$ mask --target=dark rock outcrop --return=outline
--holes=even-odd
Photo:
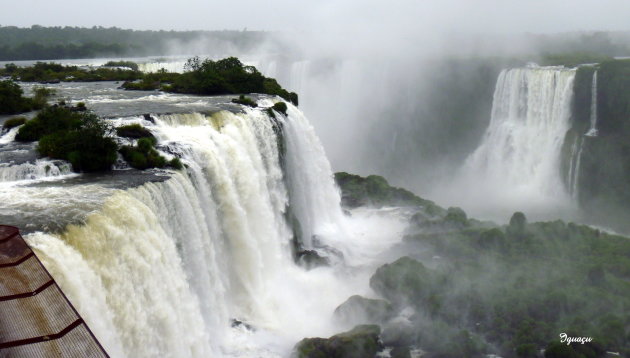
[[[380,327],[376,325],[360,325],[347,332],[341,333],[333,336],[327,339],[323,338],[305,338],[296,345],[295,350],[295,357],[300,358],[373,358],[383,347],[379,339]]]

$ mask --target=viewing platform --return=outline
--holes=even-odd
[[[27,358],[31,357],[46,358],[64,358],[68,357],[85,358],[109,357],[101,345],[49,273],[21,236],[17,227],[0,225],[0,358]]]

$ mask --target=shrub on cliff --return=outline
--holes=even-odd
[[[390,186],[386,179],[380,176],[374,175],[364,177],[344,172],[335,173],[336,184],[340,187],[342,194],[342,205],[349,207],[355,207],[363,205],[373,205],[378,206],[393,205],[422,206],[429,215],[435,215],[444,212],[444,210],[431,201],[418,197],[411,192],[405,189]]]
[[[276,111],[285,115],[286,117],[288,108],[285,102],[276,102],[272,107],[272,109]]]
[[[142,170],[152,168],[163,168],[168,166],[178,170],[182,169],[183,165],[179,159],[175,158],[170,161],[168,161],[156,151],[154,147],[156,140],[154,137],[143,137],[138,140],[136,146],[124,146],[120,148],[120,152],[129,165],[134,168]]]
[[[250,98],[243,95],[241,95],[237,98],[235,98],[230,101],[233,103],[239,104],[255,108],[258,106],[257,103]]]

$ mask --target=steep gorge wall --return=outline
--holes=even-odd
[[[616,60],[601,63],[597,68],[598,80],[596,89],[597,111],[597,136],[584,136],[589,131],[592,96],[592,81],[595,70],[592,66],[579,68],[576,78],[572,120],[573,126],[566,141],[570,142],[569,136],[579,135],[584,141],[579,174],[579,193],[577,199],[583,211],[584,221],[609,226],[615,229],[625,231],[630,229],[630,60]]]

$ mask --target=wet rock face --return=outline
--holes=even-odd
[[[297,262],[303,267],[310,270],[310,269],[321,266],[329,266],[330,262],[328,258],[321,256],[317,251],[313,250],[302,250],[297,253]]]
[[[323,338],[305,338],[296,345],[294,356],[298,358],[373,358],[383,348],[379,339],[380,327],[376,325],[358,325],[350,331],[335,335],[327,339]]]
[[[393,314],[393,306],[387,301],[379,299],[370,299],[357,295],[352,296],[334,310],[335,318],[345,323],[354,324],[364,324],[368,323],[373,324],[380,324],[389,320]]]
[[[433,278],[432,271],[428,269],[420,262],[409,257],[403,257],[390,264],[387,264],[380,267],[370,279],[370,287],[376,292],[398,306],[402,306],[408,303],[423,301],[430,295],[433,284]]]
[[[410,348],[406,347],[397,347],[391,350],[390,354],[391,358],[411,358]]]

